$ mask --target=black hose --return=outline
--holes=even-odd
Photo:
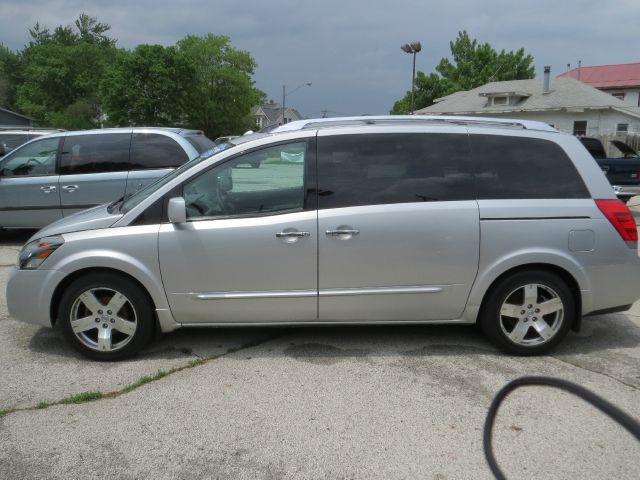
[[[485,421],[483,435],[483,445],[485,456],[490,468],[496,479],[505,480],[505,476],[499,467],[493,451],[492,444],[493,428],[500,405],[511,392],[522,386],[545,386],[554,387],[571,393],[581,398],[600,410],[630,432],[640,442],[640,423],[620,409],[594,393],[581,386],[562,379],[550,377],[526,376],[514,380],[505,385],[495,396],[490,407]]]

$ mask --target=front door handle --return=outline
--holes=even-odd
[[[73,192],[78,189],[78,185],[66,185],[62,187],[62,189],[70,193]]]
[[[47,194],[55,191],[56,190],[56,186],[42,186],[40,188],[43,193],[47,193]]]
[[[308,237],[310,236],[310,232],[302,231],[296,231],[286,232],[282,231],[284,232],[279,232],[275,234],[277,238],[295,238]]]
[[[354,236],[352,235],[357,235],[360,233],[359,230],[355,229],[337,229],[335,230],[327,230],[325,231],[326,235],[331,236],[338,236],[349,235]]]

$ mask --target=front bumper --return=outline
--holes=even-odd
[[[10,274],[7,284],[6,294],[9,313],[14,319],[28,323],[51,327],[52,321],[50,307],[55,289],[65,276],[62,272],[55,270],[21,270],[14,268]]]

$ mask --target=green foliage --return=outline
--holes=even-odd
[[[16,105],[21,112],[33,118],[39,124],[71,129],[76,128],[90,128],[99,126],[101,113],[98,85],[106,67],[116,55],[115,40],[106,36],[109,26],[98,22],[95,18],[82,14],[75,23],[76,28],[59,26],[51,33],[49,29],[41,27],[38,23],[30,30],[31,40],[29,44],[20,54],[21,64],[21,81],[16,90]]]
[[[190,90],[187,108],[188,123],[191,127],[202,129],[208,137],[213,138],[226,134],[238,134],[254,126],[254,121],[250,116],[250,109],[262,101],[266,95],[254,86],[252,78],[256,64],[250,53],[233,48],[228,37],[209,34],[203,37],[190,35],[177,42],[178,51],[195,70],[194,88]]]
[[[256,88],[252,79],[256,64],[250,53],[233,48],[228,37],[209,34],[203,37],[189,35],[174,46],[140,45],[132,51],[116,49],[116,40],[107,35],[111,27],[84,13],[72,25],[50,28],[37,23],[29,30],[30,42],[22,51],[15,53],[0,45],[0,106],[10,108],[33,118],[38,125],[70,129],[83,129],[99,127],[105,123],[115,126],[129,125],[180,126],[203,129],[211,139],[224,134],[237,134],[254,126],[249,110],[263,100],[265,94]]]
[[[11,51],[0,43],[0,107],[11,109],[15,109],[16,87],[20,83],[21,72],[21,66],[20,57],[15,53]]]
[[[196,88],[194,68],[184,56],[179,54],[175,47],[141,44],[131,52],[120,51],[115,62],[107,69],[101,83],[101,92],[109,124],[116,125],[137,125],[158,126],[185,125],[188,113],[189,95]]]
[[[469,90],[493,81],[513,80],[534,78],[535,72],[532,56],[525,53],[523,48],[516,51],[508,51],[502,50],[498,52],[488,43],[481,44],[475,39],[471,39],[466,31],[460,31],[455,41],[450,42],[452,60],[443,57],[436,67],[437,73],[432,73],[427,76],[422,72],[418,72],[416,76],[415,109],[423,108],[433,104],[435,99],[462,90]],[[391,114],[408,113],[410,108],[410,91],[406,96],[394,104]]]
[[[414,102],[416,110],[424,107],[433,104],[434,100],[448,94],[450,90],[450,83],[440,77],[434,73],[427,75],[419,70],[416,74],[416,86]],[[411,92],[409,91],[405,97],[395,103],[390,113],[395,115],[398,114],[407,114],[411,113]]]

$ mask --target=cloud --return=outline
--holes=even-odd
[[[291,95],[286,101],[307,116],[318,116],[322,109],[351,114],[384,113],[411,87],[411,57],[400,50],[400,44],[415,40],[422,41],[423,51],[417,57],[418,69],[429,72],[449,50],[449,42],[463,29],[482,42],[488,41],[497,49],[513,50],[522,47],[536,58],[536,70],[541,73],[543,65],[551,65],[555,74],[565,70],[567,62],[575,65],[581,58],[583,65],[640,61],[637,51],[637,30],[640,18],[640,3],[635,0],[575,1],[539,0],[535,2],[515,2],[507,0],[462,1],[400,0],[325,0],[318,2],[295,0],[278,0],[249,2],[189,0],[181,2],[148,0],[103,2],[94,0],[32,0],[28,3],[16,0],[0,0],[0,41],[11,48],[18,49],[28,42],[27,28],[37,21],[48,26],[71,23],[83,11],[112,26],[111,32],[121,47],[131,48],[140,43],[172,44],[186,35],[211,33],[228,35],[235,46],[251,52],[259,65],[255,78],[257,85],[271,97],[280,101],[283,83],[291,89],[307,81],[314,84]]]

